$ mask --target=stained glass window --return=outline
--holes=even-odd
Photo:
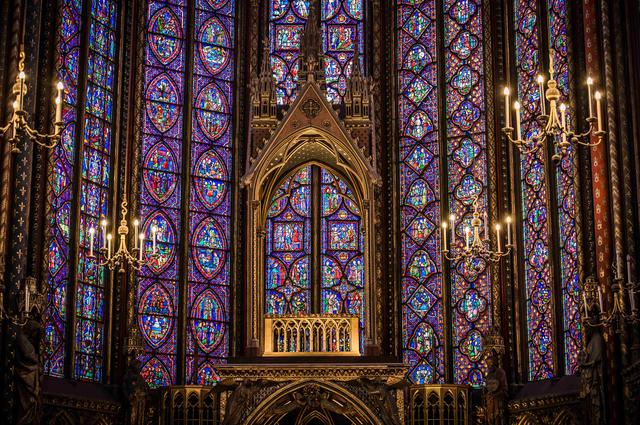
[[[116,2],[102,0],[95,0],[91,3],[89,37],[89,52],[88,56],[84,132],[81,165],[80,214],[80,231],[76,285],[76,315],[75,328],[76,350],[74,361],[76,377],[95,380],[101,379],[104,336],[104,311],[105,307],[104,268],[98,266],[96,257],[89,257],[89,238],[86,229],[99,227],[99,218],[107,216],[110,176],[111,129],[113,121],[113,82],[115,65],[116,37]]]
[[[322,217],[321,232],[322,302],[322,313],[335,314],[351,314],[360,315],[360,325],[364,326],[363,307],[364,283],[363,234],[360,224],[360,211],[353,195],[348,186],[334,174],[322,168],[321,173],[321,211]]]
[[[578,364],[578,358],[582,345],[582,331],[580,321],[579,281],[578,260],[578,248],[576,222],[576,189],[575,185],[576,161],[575,148],[572,144],[556,170],[559,236],[563,315],[565,366],[565,374],[572,374],[576,372]],[[572,100],[570,96],[572,80],[569,70],[568,47],[569,40],[567,28],[570,10],[565,0],[549,0],[548,4],[549,12],[549,42],[553,52],[554,59],[555,77],[562,92],[563,101],[570,104]],[[570,124],[573,117],[569,115],[568,120]]]
[[[555,335],[557,327],[563,329],[564,353],[564,367],[567,374],[575,373],[577,358],[582,343],[579,319],[577,241],[575,215],[575,151],[571,146],[566,155],[559,164],[545,164],[545,152],[541,150],[521,157],[521,173],[523,198],[522,213],[524,220],[524,257],[528,259],[525,263],[525,279],[527,299],[527,325],[529,345],[529,378],[533,380],[551,377],[561,366],[554,363]],[[523,126],[527,135],[536,134],[539,130],[534,117],[539,113],[540,97],[535,80],[540,68],[544,37],[540,24],[541,11],[531,2],[517,1],[515,5],[516,41],[516,51],[518,67],[518,93],[523,105]],[[569,91],[571,82],[567,52],[568,36],[567,27],[568,11],[566,1],[550,1],[546,12],[549,20],[548,44],[553,52],[555,77],[562,92],[560,102],[570,102]],[[559,235],[553,235],[559,247],[561,300],[553,300],[552,270],[549,265],[551,220],[558,220]],[[557,215],[549,213],[550,182],[555,178],[557,188]],[[553,309],[556,302],[562,302],[563,316],[555,321]],[[551,169],[556,175],[548,174]]]
[[[297,314],[320,313],[346,315],[351,314],[360,316],[360,327],[364,329],[364,267],[363,250],[364,244],[359,207],[348,185],[335,174],[325,169],[314,166],[307,166],[300,169],[281,183],[272,198],[266,222],[266,255],[265,310],[267,314]]]
[[[48,191],[51,200],[49,222],[48,263],[48,273],[49,297],[44,326],[44,372],[54,376],[64,376],[65,345],[67,340],[66,325],[68,319],[67,304],[67,294],[70,288],[69,282],[71,222],[71,212],[73,205],[73,179],[76,154],[76,130],[78,110],[78,94],[80,42],[82,3],[70,0],[64,0],[61,6],[61,19],[58,32],[57,61],[56,65],[58,78],[65,84],[63,115],[64,126],[62,131],[61,142],[53,149],[51,161],[52,167],[50,174]]]
[[[164,386],[181,382],[210,385],[218,380],[214,366],[227,358],[229,346],[230,259],[232,122],[234,66],[235,2],[223,0],[200,0],[188,5],[181,0],[172,2],[150,1],[148,11],[145,89],[145,109],[141,195],[141,214],[146,232],[154,225],[159,229],[158,257],[140,272],[138,287],[138,324],[146,344],[146,352],[142,359],[142,374],[152,387]],[[181,317],[186,317],[184,352],[178,352],[178,330]],[[194,53],[190,66],[192,75],[185,75],[187,43],[193,43]],[[193,8],[194,23],[187,23],[188,8]],[[188,193],[182,193],[182,184],[188,173]],[[189,41],[186,34],[188,26],[194,26],[193,38]],[[180,362],[184,362],[184,376],[177,375]],[[187,236],[183,245],[180,238],[183,233]],[[191,116],[185,115],[184,110],[191,110]],[[147,241],[147,252],[153,242]]]
[[[553,356],[552,290],[550,285],[551,273],[549,266],[549,224],[547,220],[548,209],[544,154],[543,149],[521,157],[522,203],[522,214],[525,221],[524,232],[524,258],[528,259],[524,264],[527,301],[527,333],[529,344],[529,376],[531,380],[547,378],[553,375]],[[522,102],[522,120],[524,135],[529,136],[538,132],[535,122],[535,117],[539,112],[539,93],[536,83],[536,76],[540,69],[539,56],[540,31],[536,3],[521,0],[516,3],[516,56],[522,59],[518,61],[518,94]]]
[[[267,266],[266,271],[266,294],[265,313],[270,314],[302,314],[311,312],[311,232],[311,167],[304,167],[283,182],[273,196],[269,210],[266,231]]]
[[[456,234],[462,239],[465,226],[471,226],[473,203],[476,197],[481,210],[488,210],[487,184],[488,180],[485,129],[485,103],[483,61],[483,34],[481,0],[444,0],[445,42],[447,53],[445,57],[446,105],[448,158],[449,211],[456,216]],[[486,365],[483,358],[482,339],[489,330],[491,323],[490,308],[491,280],[487,263],[478,259],[450,264],[454,373],[454,382],[478,386],[482,383]]]
[[[442,295],[443,283],[438,226],[441,220],[440,159],[438,101],[438,79],[436,25],[436,2],[431,0],[416,2],[409,0],[399,0],[397,4],[398,46],[399,115],[400,123],[400,169],[402,261],[403,351],[404,363],[410,366],[409,377],[415,383],[444,382],[444,315]]]
[[[105,296],[105,274],[88,255],[88,227],[98,227],[99,217],[106,216],[109,190],[111,184],[110,173],[112,144],[113,108],[116,50],[117,2],[105,0],[92,0],[88,5],[87,27],[81,28],[83,8],[82,2],[63,2],[57,53],[58,76],[65,84],[64,125],[61,144],[53,150],[50,184],[51,211],[48,249],[50,296],[45,322],[44,342],[45,356],[45,372],[55,376],[72,375],[78,379],[100,381],[103,375]],[[67,309],[68,297],[72,298],[74,307],[72,371],[65,370],[65,347],[69,338],[66,334],[67,322],[70,318]],[[82,31],[88,31],[88,48],[85,62],[81,64],[80,43]],[[73,194],[73,178],[80,167],[79,193]],[[78,234],[78,252],[71,247],[72,235]],[[75,286],[68,282],[75,270]],[[71,223],[76,211],[79,218],[78,223]],[[85,67],[84,78],[80,78],[80,67]],[[82,144],[77,140],[82,131]],[[78,90],[83,85],[83,94]]]
[[[461,238],[463,228],[470,223],[473,202],[476,197],[482,209],[487,207],[487,166],[485,128],[485,104],[482,39],[483,35],[481,2],[444,0],[440,11],[435,1],[418,2],[398,0],[398,65],[400,128],[400,168],[403,281],[403,323],[404,361],[411,367],[409,376],[416,383],[445,382],[444,361],[453,361],[454,382],[477,386],[481,384],[486,367],[482,359],[482,339],[490,327],[490,278],[486,263],[479,261],[450,264],[450,298],[445,307],[444,302],[440,231],[442,194],[447,193],[448,212],[457,216],[455,233]],[[436,19],[443,19],[445,53],[440,60],[436,30]],[[445,359],[445,325],[451,328],[453,348],[450,359]],[[444,115],[438,116],[438,90],[444,91],[446,101]],[[446,133],[446,157],[440,153],[439,133]],[[441,169],[447,169],[446,188],[440,188]],[[451,310],[451,324],[444,324],[444,310]],[[438,78],[438,67],[443,67],[444,78]],[[438,123],[442,121],[446,123],[442,131]]]
[[[321,0],[321,15],[323,38],[324,62],[328,99],[335,103],[340,102],[346,90],[346,83],[351,71],[352,62],[357,44],[359,53],[364,45],[364,12],[362,0]],[[309,0],[270,0],[270,20],[271,66],[275,78],[278,104],[288,104],[294,100],[298,77],[300,40],[309,11]]]
[[[321,14],[323,35],[324,61],[327,96],[330,102],[337,103],[341,102],[347,87],[347,80],[350,74],[355,51],[362,52],[364,43],[363,20],[364,13],[362,0],[322,0]]]
[[[140,272],[138,283],[138,324],[145,342],[146,351],[141,360],[143,376],[151,386],[164,386],[176,383],[177,359],[177,323],[179,300],[178,276],[179,266],[179,236],[182,193],[181,189],[183,148],[184,69],[185,65],[186,9],[183,0],[170,5],[160,1],[150,1],[148,5],[147,46],[145,58],[145,117],[143,126],[141,204],[142,229],[148,236],[153,225],[158,229],[157,257]],[[147,240],[146,249],[147,253],[153,241]]]

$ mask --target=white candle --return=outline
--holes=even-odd
[[[467,225],[465,228],[465,235],[466,249],[469,250],[470,248],[470,239],[471,231],[469,227]]]
[[[601,101],[602,96],[600,92],[596,91],[594,96],[596,101],[596,106],[597,120],[598,126],[597,128],[599,132],[602,131],[603,126],[602,125]]]
[[[442,230],[443,246],[443,250],[446,251],[447,251],[447,233],[448,231],[447,226],[447,222],[445,221],[443,222],[442,223]]]
[[[106,248],[107,241],[106,230],[107,223],[106,219],[102,219],[100,225],[101,225],[102,237],[103,244],[103,248]]]
[[[18,77],[20,81],[20,93],[19,93],[17,98],[19,106],[19,109],[21,110],[23,109],[24,91],[25,93],[24,86],[26,76],[24,72],[20,70]]]
[[[112,234],[108,234],[107,237],[107,259],[109,259],[111,258],[112,242]]]
[[[507,236],[507,246],[511,246],[512,245],[511,238],[511,232],[512,220],[511,216],[507,216],[506,218]]]
[[[451,246],[453,246],[455,245],[456,237],[456,227],[455,222],[456,216],[453,214],[452,213],[449,217],[451,225]]]
[[[538,75],[537,80],[539,88],[540,100],[540,108],[542,115],[545,115],[546,113],[544,89],[544,78],[542,75]]]
[[[630,303],[631,309],[632,311],[636,309],[635,304],[635,294],[631,286],[628,288]]]
[[[139,232],[139,220],[135,219],[134,222],[134,235],[137,235]],[[137,241],[134,237],[134,249],[138,247],[137,245]]]
[[[582,292],[583,304],[584,308],[585,318],[589,318],[588,311],[588,306],[585,292]]]
[[[62,121],[62,106],[63,94],[62,92],[64,88],[64,86],[62,82],[58,82],[57,85],[57,95],[55,100],[56,106],[56,114],[55,123],[61,123]]]
[[[505,119],[506,123],[505,127],[510,127],[510,89],[507,87],[505,87],[503,92],[505,97]]]
[[[28,284],[25,284],[25,312],[28,314],[30,311],[30,289]]]
[[[144,233],[140,233],[139,236],[139,247],[140,245],[139,254],[139,259],[141,263],[143,259],[144,245],[144,240],[145,236]]]
[[[563,143],[566,143],[567,139],[567,135],[566,133],[568,130],[566,123],[566,106],[563,102],[559,107],[561,115],[561,125],[564,130],[562,133],[562,139]]]
[[[628,254],[626,259],[627,261],[627,283],[629,284],[633,282],[632,275],[632,257],[629,255]]]
[[[592,96],[592,91],[593,79],[590,77],[588,77],[587,80],[588,97],[589,117],[590,118],[594,117],[593,113]]]
[[[15,139],[17,135],[18,125],[18,123],[12,121],[12,139]],[[13,102],[14,114],[14,118],[16,118],[15,116],[15,112],[17,112],[19,108],[18,100]]]
[[[497,252],[499,253],[503,252],[501,250],[501,245],[500,234],[501,228],[500,224],[496,224],[495,226],[496,232],[497,248]]]
[[[621,279],[622,279],[622,272],[623,268],[622,259],[622,253],[618,251],[616,254],[616,269],[615,274],[616,278]]]
[[[60,97],[59,96],[55,98],[56,109],[55,116],[55,120],[54,124],[60,123],[62,120],[62,102]]]
[[[486,210],[484,213],[484,237],[487,241],[489,238],[489,233],[488,218],[488,214]]]
[[[89,256],[92,257],[94,256],[93,251],[94,240],[95,230],[94,228],[90,228],[89,230],[90,238],[90,251]]]
[[[522,140],[521,135],[521,129],[520,108],[520,104],[518,101],[514,102],[514,106],[516,119],[516,140]]]
[[[603,298],[601,289],[598,285],[597,292],[598,292],[598,296],[600,312],[602,312],[604,311],[603,304]]]

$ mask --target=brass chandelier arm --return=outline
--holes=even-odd
[[[539,126],[539,133],[528,138],[522,136],[521,119],[521,113],[522,105],[516,100],[511,106],[510,101],[511,92],[508,87],[504,87],[505,125],[502,130],[508,141],[518,148],[522,155],[530,155],[542,147],[548,142],[552,144],[555,152],[552,158],[557,164],[566,154],[571,145],[592,147],[599,146],[607,132],[603,131],[602,96],[597,90],[592,96],[592,86],[594,82],[592,78],[587,79],[589,110],[589,115],[586,119],[589,128],[583,133],[574,133],[567,118],[571,116],[566,105],[559,102],[562,93],[554,77],[553,58],[554,52],[551,48],[549,54],[549,78],[546,83],[545,91],[544,75],[538,75],[537,80],[539,99],[539,113],[535,118]],[[512,108],[515,112],[515,136],[510,117]],[[596,108],[595,115],[593,108],[593,100],[595,100]],[[595,141],[590,140],[595,136]]]

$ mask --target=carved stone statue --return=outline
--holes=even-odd
[[[587,345],[580,354],[579,360],[580,364],[581,389],[580,395],[585,401],[586,412],[591,424],[599,425],[604,423],[606,405],[605,400],[603,374],[603,366],[604,341],[600,329],[597,327],[585,326],[586,330],[586,339]],[[597,311],[594,307],[590,313],[596,315]]]
[[[239,383],[232,383],[222,382],[216,386],[216,390],[233,390],[226,406],[223,424],[228,425],[234,425],[239,424],[247,411],[255,394],[262,388],[273,383],[273,381],[265,380],[252,380],[246,379]]]
[[[375,402],[382,413],[382,417],[381,418],[385,424],[393,424],[400,423],[397,406],[392,397],[392,392],[399,389],[404,389],[407,385],[407,381],[401,381],[395,384],[391,385],[388,384],[380,378],[374,379],[364,377],[350,382],[360,384],[372,398]]]
[[[34,318],[29,318],[24,326],[20,327],[17,333],[17,344],[15,374],[15,381],[17,397],[17,424],[23,425],[40,423],[40,405],[41,377],[39,344],[41,340],[41,334],[42,328],[40,322]]]
[[[489,425],[505,425],[507,422],[507,408],[508,386],[506,373],[499,363],[499,354],[493,351],[487,356],[488,370],[486,380],[486,385],[484,393],[486,423]]]
[[[129,360],[128,368],[123,381],[123,389],[127,402],[127,424],[132,425],[145,425],[147,397],[149,388],[146,382],[140,374],[141,366],[137,357],[132,356]]]

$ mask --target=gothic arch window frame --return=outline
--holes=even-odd
[[[375,262],[375,239],[371,233],[375,226],[375,209],[374,196],[375,186],[380,184],[380,177],[349,135],[315,83],[306,83],[298,94],[285,120],[281,123],[242,179],[242,183],[247,191],[247,293],[246,297],[249,314],[246,324],[247,352],[260,356],[264,349],[265,252],[265,225],[274,190],[284,177],[305,164],[315,162],[342,176],[353,191],[356,201],[360,204],[362,213],[361,220],[364,237],[364,282],[365,304],[374,306],[372,290],[373,269]],[[333,118],[338,131],[329,131],[315,123],[286,133],[282,132],[291,124],[287,121],[302,102],[314,95]],[[375,311],[365,308],[364,328],[365,346],[375,343]],[[329,121],[325,121],[330,126],[334,126]]]
[[[286,226],[286,223],[304,223],[296,226],[302,230],[300,242],[302,249],[293,249],[299,257],[292,261],[290,267],[294,267],[300,261],[306,262],[307,287],[296,286],[297,304],[287,299],[281,307],[291,309],[292,313],[299,314],[300,306],[312,314],[331,314],[324,311],[332,308],[326,303],[328,294],[335,294],[333,308],[340,310],[353,310],[349,313],[343,311],[338,314],[356,314],[361,317],[360,324],[362,330],[365,307],[356,305],[358,300],[364,302],[364,284],[363,273],[358,273],[357,265],[358,259],[363,260],[364,234],[362,227],[363,198],[354,194],[353,181],[321,160],[311,159],[279,176],[280,180],[270,179],[264,195],[269,201],[267,215],[264,222],[266,241],[265,285],[271,286],[268,274],[270,261],[281,265],[274,270],[286,271],[284,285],[289,280],[296,281],[291,273],[305,274],[304,271],[288,269],[273,245],[275,226]],[[343,249],[330,247],[327,241],[330,233],[329,224],[349,223],[351,229],[356,228],[355,234],[356,240],[355,246]],[[291,197],[292,192],[299,193],[302,186],[308,186],[307,190],[301,189],[310,200],[306,211],[301,211],[289,199],[283,204],[280,200]],[[335,283],[325,286],[326,282],[325,259],[333,273],[339,273],[339,281],[351,289],[337,288]],[[336,190],[327,192],[341,199],[334,208],[325,209],[325,194],[324,189],[332,186]],[[297,176],[303,176],[308,183],[294,185]],[[275,308],[275,301],[271,308],[267,305],[266,311],[273,315],[290,313],[268,311]],[[337,260],[337,255],[351,256],[345,260],[343,264]],[[272,295],[279,295],[281,285],[272,288]],[[355,296],[347,299],[347,294],[360,293],[362,297]],[[271,213],[276,202],[278,206],[277,214]],[[350,270],[355,273],[355,277],[346,277]],[[281,214],[292,215],[290,219],[284,218]],[[285,193],[281,193],[284,185],[286,185]],[[269,296],[269,289],[266,298],[274,299]]]

